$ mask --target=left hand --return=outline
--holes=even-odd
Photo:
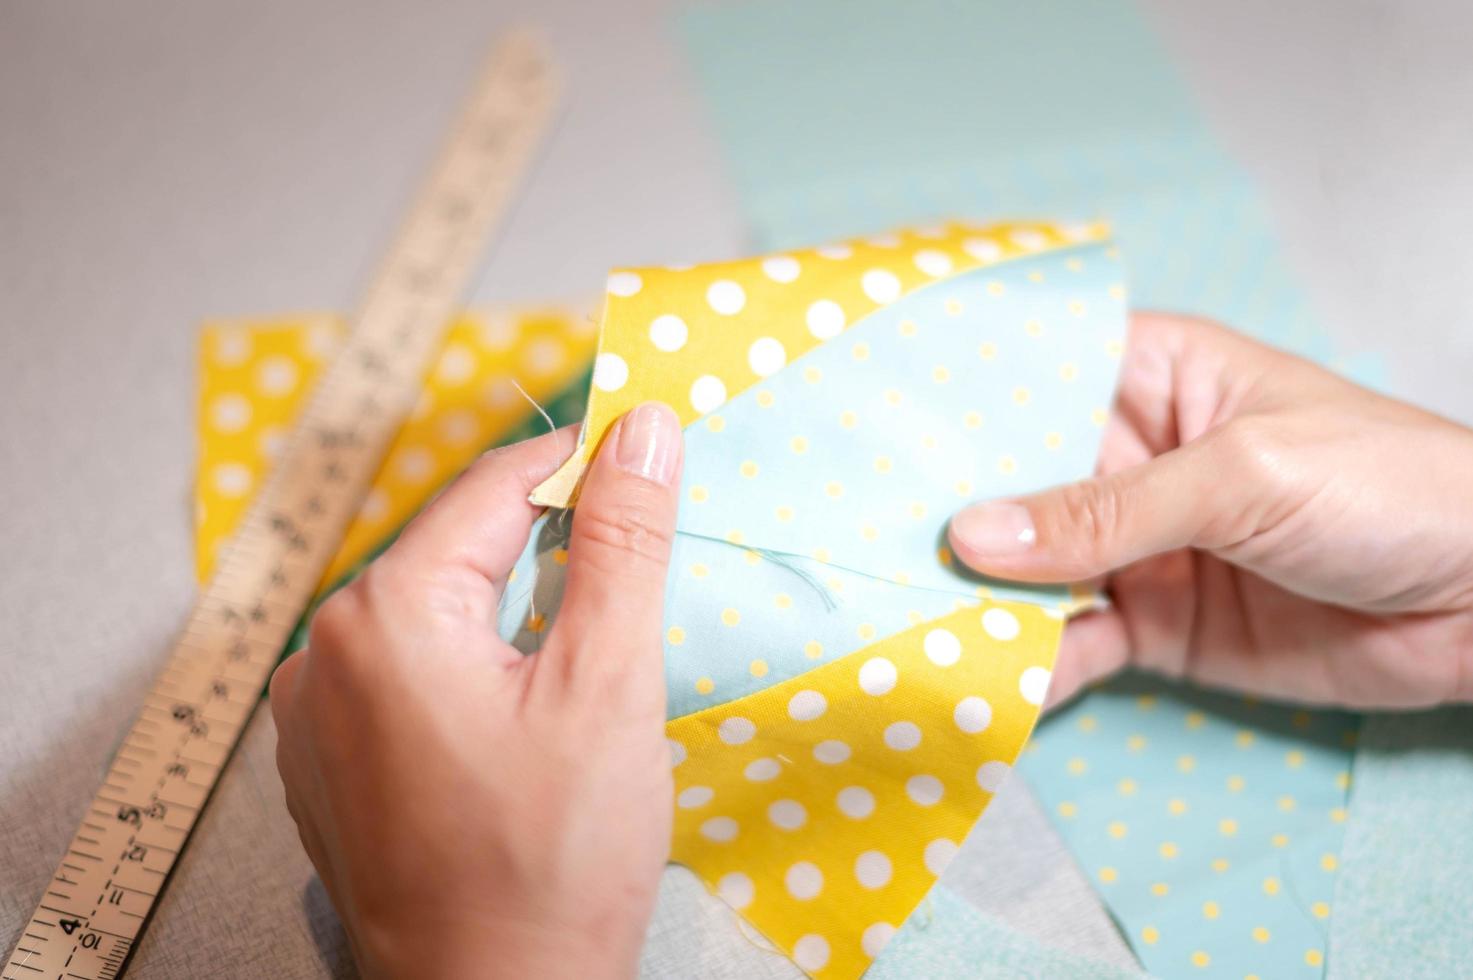
[[[343,920],[366,977],[632,977],[669,849],[673,794],[665,720],[661,632],[664,583],[674,529],[682,449],[679,421],[664,405],[649,404],[623,418],[591,468],[573,522],[564,602],[540,652],[526,657],[499,639],[495,623],[499,598],[536,515],[526,496],[569,453],[571,436],[564,431],[486,455],[422,513],[385,554],[323,606],[313,621],[308,647],[282,663],[271,683],[271,702],[279,736],[277,761],[301,839]]]
[[[1473,481],[1473,431],[1357,386],[1318,367],[1205,321],[1165,314],[1134,315],[1114,414],[1105,433],[1096,477],[1016,499],[973,504],[952,521],[949,538],[958,559],[987,575],[1023,582],[1105,581],[1114,605],[1069,621],[1048,697],[1051,705],[1127,665],[1242,692],[1305,703],[1402,709],[1473,700],[1473,514],[1467,489]]]

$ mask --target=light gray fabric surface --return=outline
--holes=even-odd
[[[98,782],[104,763],[148,686],[193,594],[190,515],[193,355],[202,317],[351,306],[491,33],[525,18],[545,24],[572,78],[564,119],[477,291],[477,302],[587,295],[610,265],[708,260],[742,252],[741,221],[659,0],[604,5],[568,0],[375,4],[140,0],[129,4],[17,1],[0,6],[0,558],[0,692],[0,940],[8,952]],[[1467,201],[1473,200],[1473,130],[1465,125],[1473,84],[1464,46],[1473,14],[1455,5],[1217,3],[1187,6],[1149,3],[1232,144],[1266,184],[1315,298],[1350,343],[1394,337],[1393,380],[1449,413],[1473,419],[1466,379],[1472,375],[1473,250],[1466,246]],[[351,976],[341,931],[299,847],[276,785],[270,717],[255,717],[174,878],[132,968],[139,978]],[[981,833],[1000,817],[1037,847],[955,886],[1026,933],[1114,958],[1122,950],[1040,814],[998,807]],[[646,970],[653,976],[763,976],[752,949],[690,875],[673,870],[651,933]]]
[[[1393,977],[1410,980],[1473,976],[1473,835],[1468,834],[1469,812],[1473,807],[1473,707],[1462,706],[1414,714],[1369,716],[1362,730],[1354,768],[1348,821],[1328,937],[1329,963],[1339,975],[1347,977]],[[1410,878],[1417,887],[1403,887]]]
[[[953,893],[976,906],[979,910],[1042,945],[1136,971],[1140,966],[1060,837],[1055,832],[1024,778],[1016,773],[1009,778],[941,880]]]
[[[1133,971],[1140,967],[1046,818],[1023,778],[1009,778],[941,878],[954,895],[1026,937],[1046,946]],[[739,923],[735,913],[708,892],[696,876],[682,868],[671,868],[663,883],[660,909],[650,929],[643,967],[644,977],[696,976],[713,980],[744,980],[748,978],[801,978],[803,974],[750,927]]]

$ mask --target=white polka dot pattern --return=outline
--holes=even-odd
[[[707,412],[685,397],[700,374],[712,374],[733,399],[754,385],[880,312],[911,305],[907,301],[933,289],[949,290],[970,272],[1022,256],[1045,263],[1067,246],[1102,240],[1104,229],[1084,226],[1082,236],[1044,224],[978,226],[944,225],[933,235],[903,232],[757,259],[703,266],[617,270],[610,276],[599,350],[631,359],[658,358],[630,385],[594,391],[586,425],[592,438],[579,447],[568,468],[535,493],[539,502],[565,506],[592,448],[617,417],[640,402],[657,398],[673,405],[686,423]],[[1092,270],[1085,270],[1062,301],[1088,313],[1084,320],[1124,309],[1120,301],[1096,293]],[[752,323],[770,324],[771,345],[749,350],[757,336],[748,329]],[[1118,267],[1105,271],[1118,291]],[[952,305],[943,301],[943,316],[953,316]],[[1054,364],[1051,375],[1057,382],[1060,365]]]
[[[676,770],[675,859],[689,865],[802,967],[819,976],[857,976],[952,856],[1023,744],[1045,691],[1068,592],[980,581],[960,566],[944,546],[946,519],[965,501],[1031,490],[1088,472],[1119,355],[1125,312],[1119,265],[1092,242],[1065,250],[1058,230],[1030,225],[979,229],[943,228],[926,237],[906,232],[755,260],[681,270],[643,269],[638,290],[609,294],[600,353],[624,357],[629,373],[616,391],[595,386],[588,424],[592,439],[625,407],[654,396],[672,403],[687,426],[683,503],[665,622],[671,736],[690,750]]]
[[[530,398],[543,403],[563,392],[586,369],[597,339],[585,311],[552,309],[461,314],[451,322],[414,414],[399,432],[323,580],[335,581],[422,505],[435,490],[533,412],[532,405],[506,381],[516,377]],[[217,545],[233,531],[282,448],[318,376],[338,346],[345,324],[331,316],[309,316],[205,325],[200,352],[196,565],[201,581],[212,571]]]
[[[848,636],[802,634],[811,587],[794,582],[756,596],[695,570],[677,576],[666,633],[676,702],[699,695],[712,706],[671,723],[671,762],[677,783],[676,853],[810,972],[852,976],[882,948],[1006,774],[1044,693],[1060,622],[1036,608],[997,603],[994,589],[963,577],[936,532],[960,500],[1026,487],[1093,450],[1119,336],[1107,331],[1124,307],[1095,286],[1120,272],[1088,247],[1074,254],[1082,269],[1058,319],[1008,265],[971,276],[974,265],[1056,245],[1054,231],[1015,228],[919,239],[906,233],[709,270],[620,270],[609,277],[609,322],[627,323],[625,339],[601,350],[594,379],[591,438],[619,404],[666,396],[690,425],[688,463],[724,460],[724,470],[686,482],[683,513],[714,521],[706,540],[754,547],[726,549],[747,569],[771,565],[764,550],[781,543],[820,569],[814,582],[838,595],[862,578],[892,592],[880,603],[844,601]],[[520,399],[506,384],[480,386],[482,346],[452,345],[442,354],[433,381],[502,406]],[[260,359],[252,369],[263,397],[291,398],[307,378],[298,368]],[[435,487],[440,455],[413,445],[386,470],[407,484]],[[435,437],[446,445],[476,444],[476,413],[463,409],[433,419]],[[683,674],[724,658],[725,644],[742,651],[739,669],[759,691],[734,701],[728,674]],[[731,590],[709,618],[681,617],[680,595]],[[537,342],[517,355],[526,371],[557,363],[558,348]],[[227,400],[210,416],[222,431],[255,424]],[[789,643],[751,645],[751,630],[778,628],[787,615]],[[861,910],[852,928],[835,932],[825,910],[843,905]],[[939,586],[911,608],[904,595],[930,575]],[[1055,415],[1064,391],[1084,409],[1062,421]],[[1013,304],[1035,307],[1044,331],[1011,312]],[[651,377],[676,385],[669,396],[649,392]],[[1002,392],[999,404],[967,400],[977,391]],[[677,280],[694,301],[670,302]],[[787,314],[773,317],[772,304],[786,291]],[[486,343],[504,335],[483,324]],[[774,436],[773,424],[802,422]],[[733,510],[734,498],[761,517]],[[1078,340],[1079,350],[1047,351]],[[228,361],[233,340],[215,353]]]
[[[668,730],[681,743],[717,746],[691,756],[676,770],[677,802],[673,859],[694,869],[714,891],[801,964],[806,955],[816,975],[854,977],[870,961],[945,867],[1020,749],[1036,709],[1023,696],[1020,677],[1050,662],[1062,623],[1034,605],[986,603],[952,612],[870,643],[866,648],[735,701],[675,719]],[[1007,611],[1017,626],[1001,641],[983,625],[995,611]],[[862,927],[833,928],[857,916]],[[958,690],[989,691],[988,697],[952,693]]]

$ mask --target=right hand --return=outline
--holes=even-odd
[[[1473,699],[1473,431],[1413,407],[1376,394],[1308,363],[1197,319],[1138,313],[1132,322],[1115,414],[1106,430],[1097,477],[1023,498],[973,505],[954,518],[949,537],[957,557],[980,572],[1000,578],[1032,582],[1104,581],[1113,607],[1072,620],[1065,633],[1049,702],[1054,703],[1126,665],[1274,698],[1357,707],[1418,707]]]

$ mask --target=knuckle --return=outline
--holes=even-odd
[[[1296,437],[1294,419],[1247,416],[1228,422],[1208,435],[1210,456],[1217,480],[1201,535],[1202,546],[1224,547],[1244,541],[1290,517],[1324,479],[1304,464],[1299,448],[1306,442],[1304,433]]]
[[[313,616],[308,633],[308,648],[314,668],[351,666],[363,645],[365,628],[372,618],[376,577],[371,565],[360,577],[337,591],[324,601]]]
[[[313,615],[308,632],[308,646],[315,657],[326,650],[348,645],[355,624],[359,618],[359,613],[353,592],[353,586],[349,585],[337,591],[321,604]]]
[[[1264,420],[1249,416],[1236,419],[1220,427],[1213,435],[1213,443],[1223,457],[1223,469],[1238,472],[1246,471],[1248,476],[1261,476],[1275,474],[1283,467],[1284,449],[1273,425]]]
[[[1100,480],[1089,480],[1064,488],[1061,499],[1062,523],[1066,532],[1055,536],[1051,544],[1060,549],[1079,567],[1093,567],[1098,556],[1104,552],[1119,519],[1120,511],[1120,498],[1111,486]]]
[[[674,532],[664,512],[667,506],[662,494],[636,487],[624,492],[616,502],[599,501],[586,504],[575,512],[573,553],[577,555],[582,544],[582,560],[592,560],[600,564],[607,562],[640,568],[665,565],[673,542]]]
[[[1227,423],[1211,434],[1211,448],[1217,459],[1217,474],[1221,480],[1237,487],[1251,488],[1255,491],[1270,490],[1284,485],[1290,466],[1292,454],[1279,428],[1268,420],[1245,416]],[[1276,495],[1255,493],[1256,497],[1267,499]]]
[[[268,684],[268,700],[274,717],[278,723],[278,728],[287,711],[288,705],[288,675],[299,669],[302,653],[297,653],[280,664],[273,672]]]
[[[383,620],[385,612],[399,603],[409,586],[409,578],[406,569],[408,563],[386,555],[370,563],[343,591],[348,593],[348,599],[354,605],[360,626],[363,622]]]

